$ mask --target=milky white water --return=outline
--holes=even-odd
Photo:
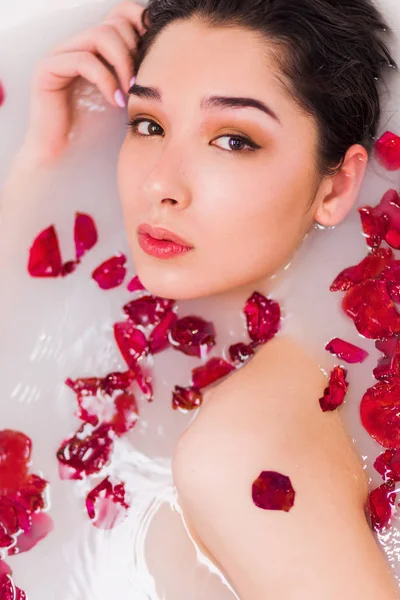
[[[133,494],[132,508],[123,524],[108,532],[94,528],[85,513],[84,497],[104,476],[84,482],[60,481],[55,453],[61,441],[73,433],[79,426],[74,395],[63,383],[66,377],[100,376],[125,368],[112,336],[112,324],[122,318],[121,306],[133,297],[124,287],[102,292],[89,277],[95,266],[119,250],[129,255],[115,182],[117,153],[125,132],[126,111],[111,108],[89,87],[84,85],[78,102],[81,120],[70,149],[58,167],[31,187],[3,218],[0,240],[0,362],[1,386],[0,427],[23,431],[33,439],[33,470],[50,481],[51,503],[50,512],[55,524],[54,531],[29,552],[8,559],[16,584],[27,592],[30,600],[104,600],[117,597],[138,600],[228,600],[235,597],[220,574],[197,552],[181,521],[171,477],[170,461],[175,442],[194,417],[171,410],[171,391],[174,385],[189,385],[191,368],[199,362],[171,349],[155,357],[155,402],[140,402],[140,419],[136,427],[118,443],[115,459],[107,472],[119,475]],[[369,475],[371,488],[382,481],[371,465],[382,449],[364,431],[359,422],[359,401],[366,388],[374,383],[372,374],[378,355],[372,342],[359,337],[351,321],[339,311],[341,295],[329,292],[329,284],[341,269],[357,262],[366,255],[366,245],[361,233],[356,209],[337,230],[313,230],[273,292],[285,314],[284,328],[306,345],[327,372],[337,363],[323,348],[336,335],[370,350],[370,358],[362,365],[349,366],[350,391],[341,412]],[[114,2],[81,0],[46,0],[14,1],[11,7],[3,0],[0,9],[0,75],[9,97],[0,111],[0,178],[4,180],[12,156],[21,142],[27,122],[29,82],[34,62],[58,41],[102,19]],[[34,280],[26,272],[27,249],[40,230],[55,223],[65,258],[73,257],[72,225],[76,209],[95,216],[100,241],[73,275],[59,280]],[[247,339],[240,313],[244,298],[230,296],[179,303],[179,315],[198,314],[215,321],[219,342],[212,354],[218,355],[230,342]],[[388,187],[398,186],[399,174],[387,174],[374,162],[370,164],[359,204],[376,204]],[[381,133],[388,127],[400,134],[400,85],[396,79],[385,97]],[[400,577],[400,520],[380,539],[396,574]],[[395,0],[386,0],[380,3],[394,31],[400,33],[400,8]],[[135,273],[130,262],[129,276]]]

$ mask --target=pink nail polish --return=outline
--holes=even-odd
[[[114,94],[114,98],[117,104],[122,108],[126,107],[126,102],[123,95],[122,91],[119,89],[118,88]]]
[[[136,81],[136,77],[134,75],[130,81],[130,87],[132,87],[132,86],[135,82]]]

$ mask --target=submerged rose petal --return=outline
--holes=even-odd
[[[86,506],[87,512],[94,526],[101,529],[111,529],[117,525],[125,519],[129,505],[126,501],[125,496],[125,488],[124,483],[118,481],[113,484],[108,476],[86,496]]]
[[[170,333],[170,340],[173,347],[187,355],[201,357],[205,356],[215,344],[215,329],[213,323],[206,321],[200,317],[192,316],[188,316],[178,320],[173,327]]]
[[[127,260],[125,254],[117,254],[104,262],[95,269],[92,274],[92,278],[96,281],[100,288],[105,290],[112,289],[120,285],[124,281],[126,274],[126,269],[125,264]]]
[[[29,251],[28,272],[33,277],[56,277],[60,276],[62,269],[62,261],[58,237],[54,226],[50,226],[39,234],[34,241]]]
[[[32,449],[32,443],[29,437],[20,432],[11,430],[4,430],[0,432],[0,496],[8,493],[17,491],[24,482],[26,478]]]
[[[12,571],[10,567],[5,562],[0,559],[0,579],[5,575],[11,575]]]
[[[378,277],[393,258],[393,251],[389,248],[382,248],[384,249],[379,249],[369,254],[358,264],[347,268],[340,272],[330,287],[330,291],[346,291],[356,284],[363,282],[364,280],[371,279]]]
[[[130,393],[121,393],[116,397],[114,402],[115,406],[115,413],[113,417],[109,422],[110,425],[115,433],[120,436],[133,428],[138,418],[138,409],[135,397]]]
[[[5,574],[3,577],[0,577],[0,600],[26,600],[26,594],[22,590],[15,586],[10,576]]]
[[[41,541],[46,538],[49,533],[54,529],[54,525],[53,521],[49,515],[45,513],[32,514],[32,525],[29,531],[18,536],[16,546],[11,549],[13,551],[8,554],[20,554],[29,551]]]
[[[85,423],[72,437],[63,442],[57,453],[58,461],[69,469],[69,472],[63,470],[64,478],[81,479],[85,476],[100,472],[109,462],[113,446],[113,440],[111,436],[111,425],[101,425],[96,429]]]
[[[114,334],[116,342],[122,355],[130,369],[133,369],[136,362],[144,355],[148,353],[148,343],[143,332],[136,328],[134,324],[128,320],[114,324]]]
[[[348,387],[348,383],[346,380],[347,370],[341,367],[337,366],[331,372],[328,386],[325,388],[323,397],[318,400],[323,411],[332,411],[334,410],[343,403]]]
[[[358,209],[359,211],[363,230],[365,234],[367,243],[372,248],[378,248],[381,244],[387,232],[389,223],[386,215],[377,215],[373,207],[366,206]]]
[[[123,307],[124,312],[128,315],[129,319],[134,323],[145,327],[149,325],[154,325],[158,324],[165,314],[165,313],[171,309],[174,303],[174,300],[165,299],[155,296],[147,295],[138,298],[130,302]]]
[[[364,427],[373,438],[383,446],[390,449],[396,449],[400,448],[400,381],[396,379],[378,382],[376,385],[368,389],[361,400],[360,409],[361,420]]]
[[[400,332],[400,317],[387,290],[386,283],[382,278],[377,280],[367,280],[361,283],[355,285],[348,290],[342,301],[342,306],[345,312],[352,318],[357,329],[363,336],[372,339],[382,339],[390,337]]]
[[[78,260],[89,250],[94,247],[98,240],[98,233],[93,218],[88,214],[76,212],[75,216],[74,233],[74,238],[76,253],[76,259]]]
[[[192,380],[194,388],[202,389],[210,385],[216,381],[224,377],[236,369],[235,367],[223,359],[218,357],[214,357],[209,359],[206,364],[192,370]]]
[[[377,160],[386,170],[392,171],[400,169],[400,137],[389,131],[386,131],[377,141],[375,145],[375,149],[374,153]]]
[[[150,353],[155,354],[164,350],[170,346],[169,335],[173,326],[177,323],[177,316],[174,311],[170,310],[164,316],[158,325],[154,328],[149,337],[149,341]]]
[[[395,336],[386,340],[377,341],[375,345],[377,349],[385,355],[379,359],[377,367],[374,369],[373,374],[376,379],[388,379],[394,377],[400,377],[400,338]]]
[[[392,517],[394,504],[396,500],[396,494],[394,490],[394,483],[385,483],[380,486],[369,493],[367,506],[371,519],[371,525],[375,531],[380,531],[389,526]]]
[[[190,387],[184,388],[179,386],[175,386],[173,393],[172,406],[174,410],[179,409],[186,411],[197,409],[202,403],[203,398],[200,390],[194,387]]]
[[[273,471],[262,471],[256,480],[252,483],[252,495],[253,501],[256,506],[265,510],[281,510],[288,512],[294,504],[295,492],[293,488],[289,477],[280,473]]]
[[[383,477],[384,481],[392,481],[396,482],[400,481],[400,450],[392,450],[388,449],[375,460],[374,466],[378,473]]]
[[[236,363],[242,363],[249,359],[255,353],[250,345],[240,342],[230,346],[228,351],[231,360]]]
[[[141,391],[149,402],[153,401],[153,396],[152,377],[151,373],[144,373],[143,368],[139,364],[135,364],[133,368],[135,375],[135,379]]]
[[[253,347],[266,342],[276,335],[280,327],[280,322],[281,314],[279,304],[275,301],[264,296],[258,292],[254,292],[251,297],[247,300],[244,310],[247,323],[248,332],[251,339]]]
[[[369,355],[369,353],[361,348],[343,340],[339,338],[334,338],[326,345],[325,349],[331,353],[337,356],[343,360],[351,364],[364,362]]]
[[[130,281],[127,286],[128,291],[133,292],[141,290],[145,290],[145,289],[138,276],[134,276]]]

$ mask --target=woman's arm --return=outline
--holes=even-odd
[[[242,600],[393,600],[399,597],[398,590],[385,559],[368,525],[364,512],[367,490],[365,475],[340,422],[338,413],[322,413],[318,402],[327,380],[309,358],[289,340],[276,338],[259,351],[251,363],[225,381],[211,393],[196,419],[181,439],[174,458],[174,476],[183,510],[193,534],[214,558]],[[262,470],[273,470],[289,476],[296,493],[294,506],[289,512],[262,510],[254,505],[251,495],[252,483]]]

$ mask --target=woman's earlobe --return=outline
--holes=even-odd
[[[338,171],[333,175],[328,177],[322,182],[320,190],[321,198],[317,203],[314,218],[317,223],[323,226],[334,226],[340,223],[347,215],[357,200],[368,162],[368,154],[365,148],[359,144],[355,144],[347,150],[343,163]]]

